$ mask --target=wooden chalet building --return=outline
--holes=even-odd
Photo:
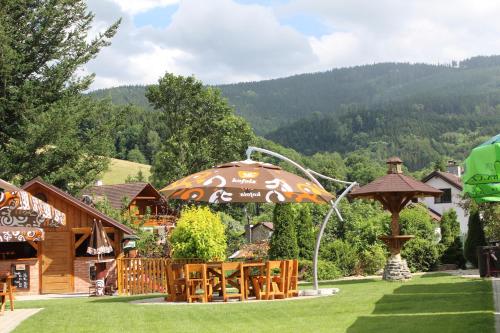
[[[91,272],[97,258],[86,253],[94,219],[101,220],[107,234],[112,242],[114,252],[104,257],[109,260],[108,266],[114,265],[114,260],[121,252],[121,240],[125,234],[134,234],[133,230],[95,209],[56,187],[45,182],[39,177],[25,184],[22,189],[55,207],[66,215],[66,225],[55,228],[44,227],[45,239],[38,242],[8,242],[0,243],[0,271],[10,271],[14,269],[22,269],[28,273],[28,288],[16,290],[18,294],[75,293],[88,293],[91,282]]]
[[[163,236],[167,235],[171,228],[175,227],[175,222],[177,218],[177,213],[168,206],[166,201],[163,197],[151,184],[143,182],[135,182],[131,183],[110,185],[99,185],[90,187],[83,192],[82,200],[92,203],[98,202],[106,199],[111,207],[118,210],[126,210],[133,216],[137,218],[136,222],[140,223],[144,222],[143,228],[159,234]],[[143,220],[147,217],[146,221]]]

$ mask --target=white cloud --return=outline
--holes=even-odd
[[[172,5],[177,3],[181,0],[111,0],[115,3],[119,5],[122,11],[128,14],[133,15],[153,9],[158,7],[162,7]]]
[[[207,83],[222,83],[276,78],[298,73],[379,62],[394,61],[441,63],[477,55],[500,54],[500,2],[480,0],[433,1],[429,0],[409,1],[387,0],[295,0],[270,6],[240,4],[230,0],[89,0],[89,7],[97,14],[93,32],[101,31],[119,17],[123,17],[123,23],[113,41],[113,45],[105,49],[85,68],[97,75],[93,88],[136,83],[153,83],[167,71],[185,75],[193,75]],[[280,19],[293,17],[298,14],[311,15],[332,31],[320,37],[311,37],[280,23]],[[152,26],[136,27],[133,22],[133,15],[178,2],[178,10],[164,21],[169,23],[164,29]]]
[[[321,17],[322,21],[334,30],[331,34],[317,38],[311,38],[311,44],[320,61],[319,66],[323,68],[365,64],[374,62],[397,61],[443,63],[478,55],[500,54],[500,22],[497,18],[500,14],[500,3],[486,0],[478,1],[399,1],[389,0],[373,1],[367,0],[343,1],[295,0],[279,9],[279,13],[287,16],[291,13],[304,12]]]

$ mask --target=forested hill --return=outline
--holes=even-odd
[[[338,69],[320,73],[304,74],[278,79],[218,86],[237,112],[251,122],[257,134],[263,135],[277,142],[308,154],[318,151],[333,151],[346,152],[361,148],[380,151],[380,155],[400,154],[412,168],[419,168],[438,158],[445,156],[462,159],[473,143],[500,131],[500,89],[500,56],[469,58],[454,65],[440,65],[393,63],[385,63]],[[130,103],[149,108],[142,86],[127,86],[91,92],[96,97],[111,97],[114,103],[121,104]]]

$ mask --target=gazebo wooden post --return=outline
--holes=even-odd
[[[391,217],[391,232],[392,236],[397,236],[400,234],[399,219],[399,212],[395,211],[393,211]]]

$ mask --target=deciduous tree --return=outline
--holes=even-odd
[[[154,159],[152,170],[153,181],[160,187],[188,174],[202,170],[224,162],[241,159],[246,148],[253,138],[253,134],[247,122],[243,119],[235,115],[233,110],[217,89],[206,87],[193,77],[183,77],[167,73],[159,81],[157,85],[149,86],[146,95],[153,107],[162,111],[162,120],[166,126],[166,140]]]

